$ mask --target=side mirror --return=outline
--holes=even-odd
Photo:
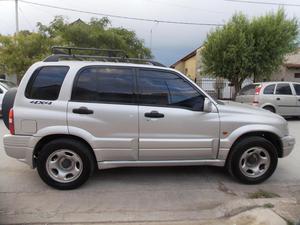
[[[212,102],[209,100],[211,99],[205,98],[204,102],[204,106],[203,111],[205,112],[209,112],[207,113],[212,112]]]

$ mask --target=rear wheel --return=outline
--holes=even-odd
[[[58,139],[50,142],[43,146],[41,150],[38,155],[37,164],[38,173],[43,181],[47,184],[55,188],[64,190],[69,189],[73,189],[78,187],[84,183],[88,179],[94,168],[94,160],[93,156],[86,145],[79,141],[70,139]]]
[[[273,113],[275,113],[275,108],[271,106],[266,106],[262,108],[266,110],[267,110]]]
[[[277,165],[278,157],[276,149],[274,145],[270,142],[264,138],[260,137],[249,137],[243,139],[236,144],[233,148],[229,156],[227,164],[229,170],[231,174],[243,183],[251,184],[255,184],[263,182],[271,176],[275,170]]]

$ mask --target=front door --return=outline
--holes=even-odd
[[[297,96],[293,95],[291,87],[289,83],[278,83],[276,86],[275,96],[275,101],[278,109],[277,113],[281,115],[286,116],[296,115],[296,105],[297,105],[296,101],[296,97]]]
[[[134,70],[127,68],[93,66],[84,68],[77,75],[74,82],[74,88],[72,94],[71,100],[68,104],[68,127],[71,134],[77,134],[84,135],[86,139],[90,140],[98,161],[138,160],[138,107],[135,103],[136,101],[134,93],[135,87],[135,79]]]
[[[140,69],[138,76],[139,102],[139,160],[189,160],[212,159],[216,158],[219,140],[219,118],[218,113],[212,113],[203,112],[204,97],[202,93],[197,89],[187,80],[176,73],[156,70],[152,70]]]

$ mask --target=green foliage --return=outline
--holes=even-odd
[[[267,78],[283,64],[285,55],[296,50],[297,46],[298,28],[298,21],[294,18],[288,20],[282,8],[275,13],[270,13],[266,15],[249,20],[244,14],[235,14],[227,24],[209,33],[202,49],[203,70],[202,74],[218,77],[222,77],[227,79],[234,84],[237,91],[239,90],[244,79],[253,77],[257,80]]]
[[[60,16],[56,16],[49,26],[39,23],[37,24],[38,32],[21,31],[17,36],[4,35],[0,35],[0,64],[4,64],[10,74],[16,74],[20,76],[25,72],[30,65],[37,61],[41,60],[51,53],[51,46],[56,45],[87,47],[110,49],[120,49],[125,51],[129,57],[147,58],[152,57],[151,52],[148,48],[145,47],[143,41],[137,38],[135,32],[127,30],[124,28],[116,28],[110,27],[110,22],[107,18],[97,19],[93,18],[87,23],[80,20],[70,23]]]
[[[8,74],[15,74],[19,75],[23,74],[32,63],[40,60],[44,58],[49,52],[49,47],[56,43],[54,41],[39,33],[33,33],[24,31],[19,33],[17,37],[0,35],[0,64],[4,64],[7,69]]]

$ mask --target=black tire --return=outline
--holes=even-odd
[[[89,146],[79,141],[71,139],[65,138],[60,138],[62,139],[57,139],[49,142],[43,146],[41,150],[38,154],[37,163],[37,168],[39,175],[44,182],[49,185],[57,189],[63,190],[67,190],[74,189],[80,186],[86,182],[89,177],[93,172],[95,167],[95,159],[93,155],[89,149]],[[75,153],[80,157],[82,164],[82,171],[80,175],[73,181],[66,183],[59,182],[55,180],[51,177],[47,171],[46,167],[47,159],[51,154],[60,149],[64,149],[69,150]]]
[[[262,108],[266,110],[267,110],[273,113],[275,113],[276,112],[274,107],[270,106],[266,106],[264,107]]]
[[[2,103],[2,113],[3,121],[6,127],[9,129],[9,120],[8,122],[9,116],[9,112],[12,107],[13,107],[15,98],[17,92],[17,88],[11,88],[13,89],[9,89],[4,96]]]
[[[247,184],[257,184],[262,182],[269,178],[274,172],[277,166],[278,158],[277,150],[275,146],[269,141],[266,139],[262,137],[246,137],[234,145],[229,155],[227,162],[227,168],[231,175],[232,175],[236,178],[241,182]],[[260,147],[264,149],[269,153],[270,159],[270,164],[268,169],[260,176],[255,178],[244,175],[244,174],[240,168],[239,163],[240,165],[240,160],[244,152],[254,147]]]

